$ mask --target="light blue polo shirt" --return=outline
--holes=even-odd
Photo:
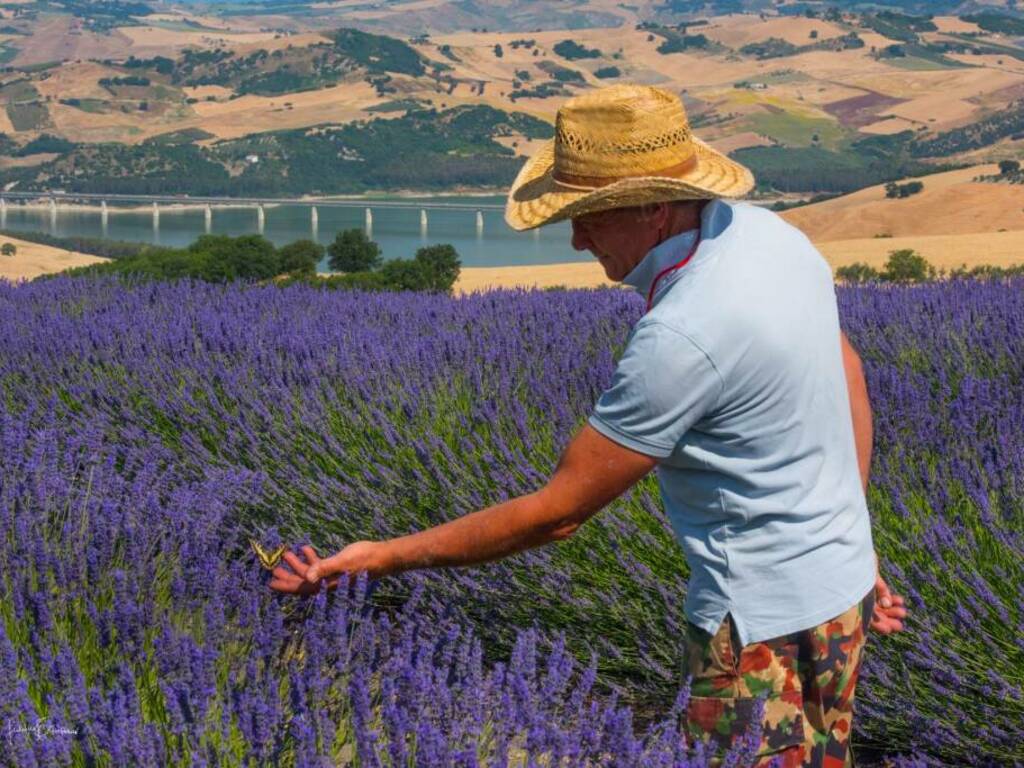
[[[684,610],[689,620],[712,634],[729,613],[743,645],[808,628],[839,615],[862,599],[874,585],[875,565],[869,517],[859,475],[832,274],[828,264],[804,234],[773,212],[749,204],[712,200],[702,210],[700,244],[689,262],[658,280],[651,310],[633,327],[609,388],[601,396],[588,423],[611,440],[660,460],[656,469],[665,509],[692,571]],[[691,229],[656,246],[623,280],[646,297],[655,276],[687,255],[698,232]]]

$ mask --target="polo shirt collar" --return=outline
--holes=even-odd
[[[690,229],[669,238],[651,249],[621,282],[632,287],[646,298],[654,281],[660,273],[686,257],[698,234],[698,229]],[[715,198],[705,205],[701,213],[701,230],[708,230],[708,223],[716,207],[723,203]]]

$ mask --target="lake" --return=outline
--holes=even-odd
[[[356,207],[317,206],[318,225],[313,229],[309,205],[266,205],[262,234],[278,246],[307,237],[327,246],[339,231],[352,228],[366,229],[365,206],[372,208],[372,224],[369,234],[380,245],[385,259],[410,258],[422,245],[452,243],[465,267],[527,265],[593,260],[589,252],[576,252],[570,245],[571,226],[565,221],[526,233],[515,232],[504,222],[502,210],[483,210],[479,228],[476,210],[428,210],[426,228],[421,227],[421,209],[373,208],[373,200]],[[162,204],[157,228],[150,209],[109,206],[105,229],[99,209],[59,205],[55,218],[47,207],[28,208],[8,201],[5,214],[0,214],[0,228],[18,231],[41,231],[60,236],[102,237],[179,247],[188,245],[205,232],[205,213],[202,207],[181,210]],[[257,208],[212,208],[210,232],[234,236],[259,233]],[[446,197],[434,198],[380,198],[405,202],[505,205],[504,196]],[[327,272],[326,259],[319,267]]]

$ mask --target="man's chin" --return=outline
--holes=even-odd
[[[608,266],[604,266],[604,270],[607,278],[615,282],[620,282],[626,275],[621,275],[614,272],[613,268]]]
[[[615,274],[613,266],[599,259],[599,263],[600,263],[605,273],[607,278],[611,280],[616,282],[621,281],[623,276]]]

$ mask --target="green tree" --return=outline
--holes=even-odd
[[[866,282],[879,280],[881,276],[879,272],[875,269],[866,264],[859,262],[837,268],[835,271],[835,277],[845,282],[857,284]]]
[[[935,279],[936,269],[926,261],[922,256],[912,249],[891,250],[882,274],[883,279],[893,282],[902,283],[915,283]]]
[[[1012,175],[1018,173],[1020,170],[1020,162],[1013,160],[1004,160],[999,162],[1000,174],[1006,176]]]
[[[386,261],[379,272],[387,288],[394,290],[424,290],[427,286],[430,279],[426,266],[419,260],[395,259]]]
[[[329,265],[332,270],[342,272],[352,272],[369,271],[379,266],[381,262],[381,252],[377,243],[369,239],[363,230],[353,228],[337,233],[335,240],[327,248],[329,259]]]
[[[282,247],[278,251],[278,273],[309,275],[315,274],[317,265],[324,255],[326,249],[321,245],[309,239],[300,239]]]
[[[503,50],[501,44],[495,44],[493,50],[495,57],[499,58],[503,58]]]
[[[233,238],[225,235],[202,235],[187,249],[194,254],[204,254],[207,258],[202,278],[216,281],[240,278],[247,279],[266,279],[277,275],[278,257],[274,245],[261,235],[245,235]]]
[[[5,242],[0,248],[0,254],[7,256],[14,256],[16,253],[16,248],[15,244],[10,242]]]
[[[422,287],[427,290],[450,292],[460,273],[461,262],[455,248],[449,244],[439,244],[420,248],[415,252],[414,261],[422,267],[424,282]]]

